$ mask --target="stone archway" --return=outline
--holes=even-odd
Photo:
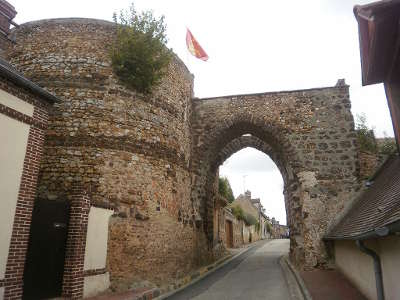
[[[288,221],[291,231],[291,246],[290,255],[293,262],[306,269],[325,265],[327,257],[322,238],[335,217],[355,191],[358,176],[356,144],[353,119],[350,109],[348,86],[336,86],[334,87],[295,91],[235,96],[194,100],[192,121],[193,135],[193,157],[192,162],[193,178],[192,201],[196,204],[204,223],[204,227],[210,242],[213,240],[212,219],[215,191],[215,177],[218,166],[233,153],[245,147],[250,146],[267,153],[275,162],[283,175],[285,185],[284,190]]]
[[[295,194],[294,193],[298,186],[297,181],[294,175],[289,159],[283,156],[284,155],[269,144],[265,142],[261,139],[251,134],[246,134],[235,139],[230,142],[220,151],[215,160],[211,165],[210,176],[208,180],[212,181],[216,181],[217,170],[219,166],[231,156],[237,152],[247,147],[250,147],[260,151],[269,156],[274,162],[281,174],[285,186],[284,194],[285,206],[288,224],[289,228],[298,229],[292,233],[292,238],[302,236],[300,231],[303,227],[301,221],[303,219],[295,217],[296,208],[299,204],[298,201],[294,201]],[[293,239],[292,245],[295,245],[295,239]],[[292,202],[287,200],[292,197]],[[300,223],[294,224],[292,223],[296,221]],[[291,196],[289,196],[289,192],[291,192]],[[288,206],[292,204],[292,208]]]

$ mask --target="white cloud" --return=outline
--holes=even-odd
[[[251,173],[273,171],[277,169],[275,164],[269,157],[269,156],[253,148],[245,148],[244,151],[240,151],[236,153],[226,160],[224,164],[224,171],[232,173],[240,173],[253,172]]]

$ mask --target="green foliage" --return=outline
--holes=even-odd
[[[234,200],[234,196],[229,182],[227,178],[225,177],[220,177],[218,182],[219,194],[223,197],[228,200],[229,203],[232,203]]]
[[[136,11],[132,3],[129,10],[122,11],[118,17],[115,13],[113,17],[117,27],[117,34],[115,43],[112,48],[111,55],[112,64],[114,71],[123,83],[141,93],[149,93],[152,87],[160,83],[161,79],[165,74],[166,68],[170,62],[172,56],[171,52],[166,46],[167,39],[166,34],[166,26],[164,22],[164,15],[157,20],[151,11],[146,11],[139,13]]]
[[[245,214],[243,210],[240,206],[233,206],[231,207],[232,213],[238,220],[244,220],[245,218]]]
[[[245,213],[242,208],[238,205],[236,205],[231,207],[232,214],[239,220],[243,220],[248,226],[255,225],[259,224],[257,220],[253,215]]]
[[[356,129],[358,142],[360,147],[360,150],[366,152],[373,153],[377,153],[378,149],[373,130],[368,127],[366,118],[365,114],[360,114],[362,115],[357,115]]]
[[[379,153],[385,155],[390,155],[396,152],[397,150],[397,146],[394,138],[390,138],[385,135],[384,139],[383,140],[379,145]]]
[[[250,225],[255,225],[259,222],[257,220],[253,215],[245,213],[244,217],[244,221],[247,225],[252,226]]]
[[[267,230],[268,233],[272,233],[272,225],[268,222],[266,222],[266,226]]]
[[[260,227],[260,222],[257,222],[255,227],[257,232],[260,232],[261,226]]]

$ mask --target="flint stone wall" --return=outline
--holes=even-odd
[[[328,259],[322,239],[325,232],[336,215],[352,197],[358,188],[359,166],[358,168],[357,145],[353,117],[351,113],[348,86],[341,84],[334,87],[305,90],[247,95],[240,95],[194,100],[192,117],[193,139],[192,169],[194,173],[192,195],[194,202],[202,205],[199,209],[204,218],[206,233],[211,233],[213,202],[215,191],[212,185],[219,165],[227,158],[238,150],[250,146],[266,153],[274,160],[281,172],[284,180],[284,192],[288,223],[291,231],[291,259],[299,266],[306,269],[326,265]]]
[[[39,178],[39,196],[54,199],[69,193],[74,182],[79,182],[90,194],[92,203],[106,207],[112,207],[118,213],[111,220],[107,263],[113,283],[118,285],[119,281],[144,279],[159,283],[172,280],[193,268],[207,253],[204,235],[194,224],[196,213],[190,199],[191,185],[189,165],[191,157],[191,136],[190,129],[191,101],[193,90],[193,77],[178,58],[174,58],[163,81],[150,96],[138,94],[122,85],[113,73],[109,56],[110,47],[115,37],[115,26],[110,22],[86,19],[53,19],[24,24],[12,32],[17,43],[9,54],[10,61],[29,78],[58,96],[62,101],[56,104],[50,114],[50,125],[46,133],[46,140]]]
[[[358,177],[357,148],[347,86],[285,92],[232,96],[208,99],[193,99],[193,77],[178,58],[174,58],[162,83],[149,97],[135,93],[119,83],[110,66],[109,49],[115,37],[115,26],[110,22],[87,19],[53,19],[24,24],[12,32],[17,42],[9,53],[9,60],[24,74],[62,99],[50,113],[50,121],[39,178],[39,196],[54,199],[68,194],[73,184],[78,181],[90,194],[91,201],[99,206],[112,207],[117,213],[110,222],[110,237],[107,263],[114,286],[123,281],[143,279],[161,283],[175,278],[212,258],[213,238],[213,216],[218,166],[233,153],[247,146],[252,146],[268,154],[276,163],[284,178],[286,210],[291,231],[291,257],[294,262],[306,268],[325,265],[326,255],[321,239],[333,218],[355,191]]]

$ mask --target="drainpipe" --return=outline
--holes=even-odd
[[[377,299],[380,300],[384,300],[384,290],[383,285],[382,272],[380,258],[377,253],[370,249],[365,247],[362,240],[356,240],[356,244],[357,246],[360,250],[373,258],[375,275],[376,285],[377,295]]]

